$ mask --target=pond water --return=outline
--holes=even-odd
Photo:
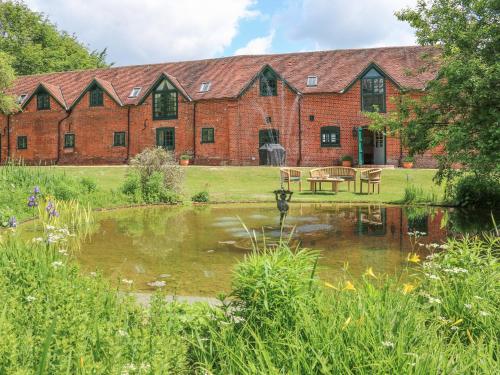
[[[149,291],[155,288],[147,284],[157,281],[165,281],[165,290],[170,294],[194,296],[214,296],[219,292],[229,290],[232,270],[235,264],[251,251],[251,242],[242,222],[251,231],[255,231],[260,241],[265,237],[267,243],[276,243],[280,237],[279,214],[275,206],[270,204],[248,205],[212,205],[196,207],[155,207],[127,209],[96,213],[97,225],[92,235],[84,241],[76,256],[85,272],[99,270],[114,282],[124,278],[133,280],[133,288],[138,291]],[[354,278],[359,276],[370,266],[376,272],[395,274],[405,263],[406,258],[412,247],[407,232],[416,230],[427,234],[419,240],[423,243],[442,243],[454,229],[450,227],[450,210],[422,208],[411,209],[387,206],[353,206],[329,204],[291,204],[284,231],[287,237],[293,228],[292,243],[320,250],[319,274],[324,281],[336,281],[342,274],[342,265],[349,261],[349,271]],[[421,245],[419,251],[423,257],[430,251]]]

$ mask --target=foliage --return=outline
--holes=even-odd
[[[402,158],[403,163],[404,162],[414,162],[414,157],[409,155],[408,155]]]
[[[191,158],[191,156],[187,154],[182,154],[180,157],[181,160],[190,160]]]
[[[191,200],[194,202],[201,203],[205,203],[209,202],[209,193],[206,191],[201,191],[192,196]]]
[[[425,190],[421,187],[413,184],[407,184],[404,191],[404,195],[400,203],[409,204],[435,203],[437,202],[437,194],[433,191],[429,191],[431,192]]]
[[[350,155],[345,155],[341,157],[341,161],[348,161],[353,162],[353,157]]]
[[[425,95],[415,99],[412,94],[405,95],[396,103],[397,110],[385,116],[380,114],[367,114],[375,128],[387,127],[390,133],[400,133],[404,143],[411,155],[420,153],[437,148],[439,169],[436,177],[439,182],[443,180],[452,181],[455,176],[470,171],[480,178],[489,177],[496,179],[500,178],[500,91],[498,87],[500,80],[499,40],[500,36],[500,11],[497,0],[422,1],[413,9],[406,9],[396,14],[399,19],[408,22],[416,31],[418,42],[423,45],[438,46],[440,53],[439,57],[427,56],[428,66],[423,70],[432,75],[438,65],[436,77],[428,83]],[[456,169],[460,165],[464,169]]]
[[[148,203],[146,204],[163,203],[174,204],[180,202],[181,198],[177,193],[166,188],[164,184],[165,179],[163,174],[157,170],[143,180],[137,171],[131,171],[128,175],[122,187],[122,192],[128,196],[133,203]]]
[[[454,187],[452,195],[456,205],[463,207],[483,207],[493,209],[500,207],[500,183],[490,178],[478,178],[473,175],[468,175],[460,178]]]
[[[0,1],[0,50],[12,56],[12,67],[18,75],[23,75],[50,72],[106,67],[106,48],[102,51],[89,51],[88,47],[77,40],[76,36],[60,30],[43,14],[30,10],[23,1]]]
[[[147,148],[133,158],[130,163],[133,170],[139,174],[142,186],[144,186],[154,173],[157,172],[164,176],[163,186],[167,189],[179,193],[182,187],[184,176],[184,171],[178,164],[175,159],[175,155],[171,152],[159,147]]]
[[[11,85],[15,78],[15,73],[10,64],[12,60],[8,55],[0,51],[0,113],[8,114],[14,111],[17,107],[16,100],[13,96],[8,94],[6,91]]]

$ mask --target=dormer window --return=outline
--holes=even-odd
[[[37,95],[37,110],[49,110],[50,108],[50,97],[48,93],[44,92],[39,92]]]
[[[178,93],[176,89],[168,80],[164,79],[161,83],[157,85],[153,92],[153,119],[155,120],[176,119],[178,116]]]
[[[142,88],[140,87],[134,87],[130,93],[129,96],[129,98],[134,98],[138,97],[138,96],[140,93]]]
[[[208,92],[210,90],[211,82],[202,82],[200,86],[200,88],[199,92]]]
[[[379,71],[372,67],[361,79],[361,101],[362,111],[373,112],[376,110],[379,112],[386,112],[385,87],[385,79]]]
[[[17,104],[22,104],[26,98],[27,96],[27,94],[22,94],[18,96],[17,100]]]
[[[277,96],[277,76],[271,69],[267,68],[260,74],[260,96]]]
[[[90,90],[89,95],[89,103],[90,107],[103,106],[103,91],[100,87],[96,86],[95,86]]]
[[[307,86],[309,87],[313,87],[317,86],[317,80],[318,82],[317,76],[308,76],[307,79]]]

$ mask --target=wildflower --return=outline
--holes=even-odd
[[[29,197],[28,202],[28,207],[32,207],[31,208],[38,206],[37,199],[36,201],[36,197],[37,196],[33,195]]]
[[[352,282],[348,281],[347,280],[343,289],[344,290],[355,291],[356,289]]]
[[[47,213],[51,213],[49,212],[54,209],[54,205],[50,200],[47,204],[47,205],[45,209]]]
[[[435,249],[439,247],[440,245],[436,243],[433,243],[429,244],[430,249],[431,248],[434,248]]]
[[[433,260],[437,255],[438,254],[431,254],[425,257],[427,258],[425,259],[429,260]]]
[[[471,309],[472,308],[472,304],[464,304],[464,305],[467,309]]]
[[[414,253],[410,253],[409,255],[408,253],[407,261],[413,263],[419,263],[420,261],[420,256],[418,254]]]
[[[59,261],[56,261],[52,263],[52,265],[54,268],[58,268],[63,266],[64,265],[63,262]]]
[[[454,331],[458,330],[460,328],[456,326],[451,326],[450,329]]]
[[[339,289],[333,285],[332,284],[328,282],[324,282],[324,285],[329,288],[331,288],[337,290]]]
[[[156,287],[160,288],[165,286],[166,284],[166,282],[164,281],[153,281],[155,282],[150,282],[146,284],[152,287]]]
[[[133,280],[127,279],[123,279],[121,280],[124,284],[128,284],[129,285],[133,284]]]
[[[124,330],[121,329],[117,331],[117,333],[118,335],[123,337],[128,336],[128,333]]]
[[[26,297],[26,301],[28,302],[32,302],[37,299],[36,298],[36,297],[30,295]]]
[[[415,285],[414,285],[410,283],[407,283],[403,284],[403,294],[405,294],[405,295],[411,292],[416,288]]]
[[[365,271],[364,276],[368,276],[372,277],[376,279],[377,277],[374,273],[372,267],[370,267]]]
[[[32,242],[35,243],[43,242],[44,239],[41,237],[36,237],[32,239]]]
[[[59,253],[66,256],[67,254],[67,250],[65,249],[61,249],[57,251],[59,252]]]
[[[438,316],[437,319],[442,322],[445,323],[451,323],[451,320],[445,318],[441,316]]]
[[[436,280],[440,280],[440,277],[436,275],[432,274],[428,274],[429,279]]]
[[[428,296],[428,302],[432,304],[441,304],[442,302],[439,298],[431,297],[433,296]]]
[[[468,273],[468,270],[463,268],[458,267],[455,267],[451,268],[447,268],[443,269],[444,272],[457,274],[460,273]]]
[[[41,191],[40,190],[39,186],[35,186],[34,189],[33,194],[34,192],[34,195],[40,194]]]
[[[8,227],[13,228],[17,227],[17,220],[15,216],[13,216],[9,218],[8,223]]]
[[[483,311],[479,311],[479,315],[485,317],[491,315],[489,312]]]
[[[395,345],[393,345],[395,344],[389,341],[382,341],[382,346],[389,348],[394,348]]]

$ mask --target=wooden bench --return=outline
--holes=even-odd
[[[354,191],[356,191],[356,180],[357,172],[354,168],[346,167],[326,167],[322,168],[317,168],[310,170],[310,177],[313,178],[327,177],[330,178],[339,178],[347,182],[348,182],[348,191],[350,191],[350,183],[354,181]]]
[[[382,170],[383,169],[369,169],[362,172],[360,178],[360,193],[362,193],[363,187],[363,183],[366,183],[368,186],[368,194],[370,194],[370,184],[372,187],[372,191],[374,194],[375,186],[376,184],[378,188],[378,193],[380,193],[381,176]]]

